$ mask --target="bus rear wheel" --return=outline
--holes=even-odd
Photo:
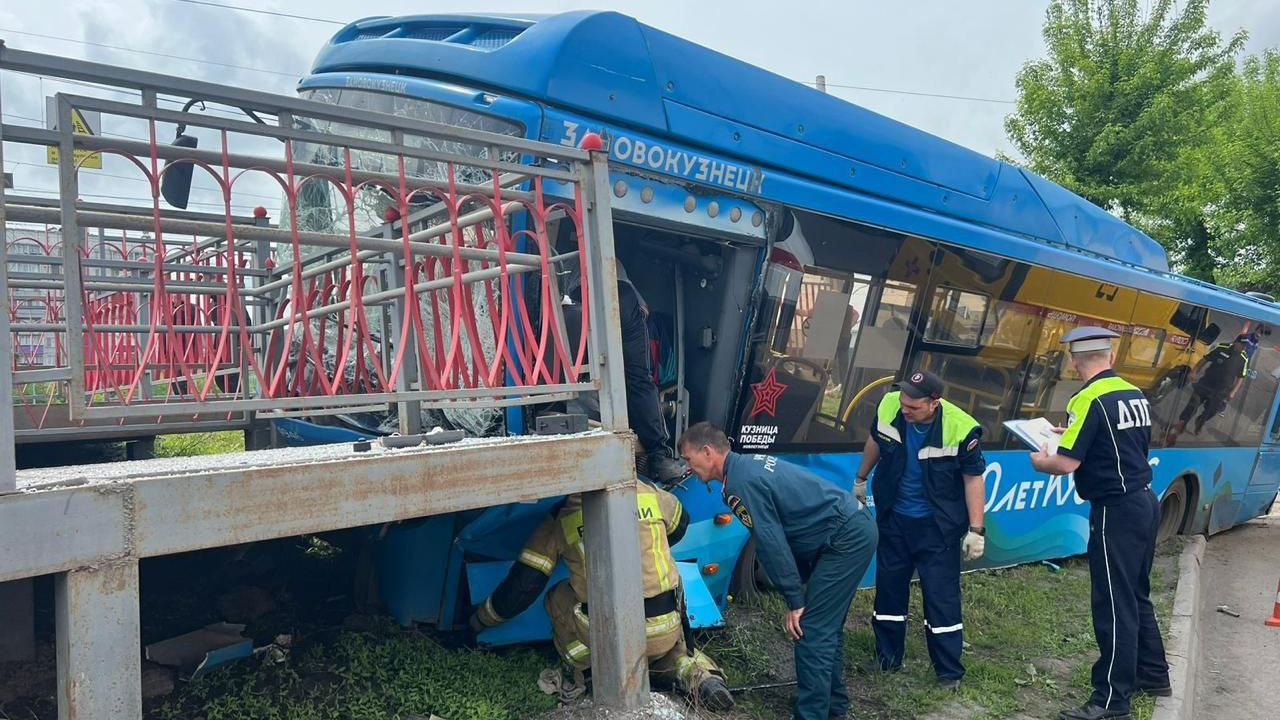
[[[1169,488],[1160,502],[1160,520],[1157,533],[1157,543],[1161,543],[1178,534],[1182,526],[1187,504],[1187,487],[1184,479],[1178,478]]]

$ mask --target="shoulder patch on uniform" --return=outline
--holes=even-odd
[[[979,444],[979,438],[975,437],[967,444],[966,448],[966,452],[970,452],[974,450]]]
[[[752,518],[745,504],[738,495],[729,495],[726,502],[734,514],[745,527],[749,529],[753,528]]]

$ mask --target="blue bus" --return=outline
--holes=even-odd
[[[450,14],[371,18],[348,24],[322,50],[298,90],[305,98],[573,146],[594,131],[607,145],[618,258],[651,307],[661,395],[674,437],[691,422],[708,419],[726,427],[740,450],[778,454],[848,488],[878,401],[905,369],[927,367],[943,378],[950,398],[983,423],[989,539],[981,566],[1001,566],[1085,552],[1088,514],[1070,478],[1033,472],[1025,449],[1001,427],[1005,419],[1042,416],[1061,422],[1069,396],[1082,385],[1062,355],[1059,337],[1075,325],[1103,325],[1119,331],[1117,370],[1145,391],[1152,403],[1154,489],[1162,500],[1161,534],[1216,532],[1266,512],[1280,485],[1280,418],[1276,417],[1280,310],[1268,297],[1242,294],[1176,275],[1159,244],[1101,209],[1041,177],[612,12],[572,12],[546,16]],[[495,585],[553,500],[397,524],[381,529],[371,550],[381,600],[398,620],[451,627]],[[750,593],[763,582],[747,532],[722,503],[720,493],[695,483],[676,489],[695,521],[675,552],[685,571],[694,626],[718,625],[729,595]],[[1244,333],[1255,340],[1245,377],[1229,396],[1205,403],[1192,390],[1206,353]],[[547,637],[548,625],[537,602],[522,618],[481,638],[492,645]],[[308,230],[346,222],[313,192],[296,211]],[[526,433],[533,422],[526,409],[501,417],[500,432]],[[381,213],[367,212],[359,229],[376,230]]]

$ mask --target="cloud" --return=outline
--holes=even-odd
[[[651,25],[793,79],[808,81],[824,73],[832,94],[987,154],[1012,150],[1002,127],[1011,105],[862,91],[833,86],[842,84],[999,99],[1015,98],[1014,77],[1025,62],[1044,54],[1041,26],[1048,0],[991,0],[981,3],[928,0],[894,3],[867,0],[790,4],[782,12],[773,0],[690,3],[618,0],[610,5]],[[0,10],[1,27],[222,63],[214,65],[17,35],[6,38],[15,46],[282,94],[293,94],[296,82],[338,26],[164,0],[117,0],[107,13],[95,0],[7,3]],[[1243,26],[1250,28],[1249,53],[1280,45],[1280,1],[1217,0],[1210,5],[1210,22],[1226,36]],[[311,0],[305,4],[262,0],[253,7],[340,20],[369,16],[420,13],[424,7],[416,0],[371,0],[354,6],[347,0]],[[16,78],[6,82],[6,111],[41,115],[40,83]],[[598,0],[544,0],[537,11],[556,12],[599,5]],[[529,12],[528,0],[487,0],[486,9],[497,12]],[[282,76],[242,68],[280,71]],[[44,94],[57,91],[45,82]]]

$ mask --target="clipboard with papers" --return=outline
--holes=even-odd
[[[1008,431],[1021,440],[1030,448],[1037,451],[1044,445],[1048,445],[1048,454],[1055,455],[1062,435],[1054,431],[1055,425],[1043,416],[1030,419],[1021,419],[1005,421],[1003,425]]]

